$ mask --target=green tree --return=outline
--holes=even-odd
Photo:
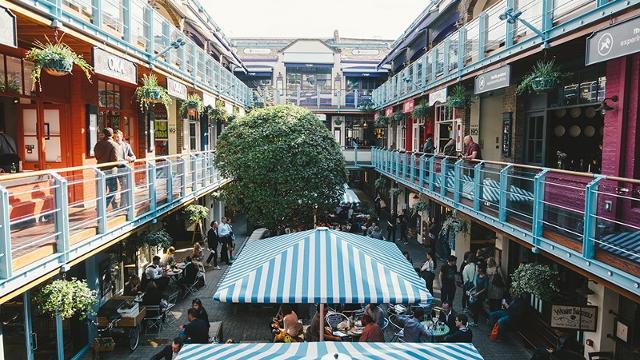
[[[218,141],[216,163],[223,175],[235,179],[224,188],[223,198],[239,209],[245,211],[252,223],[273,229],[293,225],[310,225],[314,211],[322,212],[332,210],[340,201],[344,190],[343,185],[348,180],[343,156],[337,143],[327,128],[314,114],[303,108],[290,105],[280,105],[256,110],[232,123],[221,135]]]

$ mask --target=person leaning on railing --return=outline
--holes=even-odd
[[[98,164],[101,164],[117,162],[122,160],[119,156],[120,148],[119,144],[113,140],[114,133],[112,128],[107,127],[102,130],[101,134],[101,138],[94,147],[94,154]],[[112,166],[107,166],[99,168],[105,173],[106,177],[105,181],[107,190],[106,205],[107,209],[111,203],[113,209],[117,208],[115,197],[117,192],[117,181],[115,169],[117,169],[117,165]]]

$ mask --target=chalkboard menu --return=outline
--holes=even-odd
[[[553,305],[551,313],[551,327],[555,328],[580,330],[587,331],[596,331],[597,321],[597,312],[598,308],[595,306],[581,306],[559,305]]]
[[[501,148],[503,157],[511,157],[512,145],[512,112],[504,112],[502,122],[503,122],[502,129],[502,144]]]

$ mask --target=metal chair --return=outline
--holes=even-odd
[[[159,305],[145,305],[146,314],[143,320],[145,324],[145,334],[153,328],[157,328],[157,335],[161,332],[163,324],[163,320],[165,316]]]
[[[177,317],[173,315],[172,309],[176,306],[177,301],[179,294],[178,290],[170,295],[169,296],[167,300],[168,304],[166,308],[164,310],[164,322],[170,325],[175,323],[177,321]],[[168,321],[165,319],[169,318],[169,320]]]
[[[198,273],[198,274],[195,278],[194,282],[186,287],[186,289],[183,298],[185,298],[191,294],[195,294],[200,290],[197,286],[201,278],[200,273]]]
[[[394,314],[391,314],[388,319],[388,323],[391,327],[392,332],[393,331],[394,335],[392,338],[391,342],[404,342],[404,330],[403,326],[400,326],[401,323],[398,318],[398,315]]]
[[[333,329],[337,329],[338,324],[339,324],[344,321],[348,321],[348,317],[345,315],[341,313],[335,312],[330,312],[326,314],[325,320],[329,326]]]

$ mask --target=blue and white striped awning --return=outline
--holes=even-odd
[[[253,343],[231,344],[185,344],[177,359],[184,360],[219,359],[234,360],[259,359],[263,360],[276,359],[280,360],[289,359],[321,359],[326,358],[334,359],[335,354],[345,355],[354,360],[398,359],[407,360],[421,360],[425,359],[436,360],[483,360],[481,356],[472,344],[464,343],[365,343],[343,342],[313,342],[309,343]]]
[[[363,236],[322,228],[259,240],[247,245],[233,264],[214,295],[214,300],[235,303],[324,303],[336,304],[359,303],[397,303],[402,304],[429,303],[433,300],[424,283],[394,243]]]
[[[342,200],[340,204],[343,205],[352,204],[356,204],[360,203],[360,199],[359,198],[351,188],[346,184],[344,184],[344,192]]]
[[[598,243],[600,248],[619,256],[635,262],[640,262],[640,231],[632,231],[630,232],[623,232],[604,236]]]

